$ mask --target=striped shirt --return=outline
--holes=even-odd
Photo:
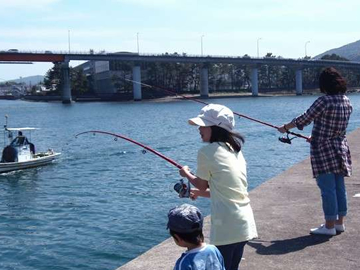
[[[345,176],[351,176],[351,157],[346,135],[346,130],[350,116],[352,112],[352,106],[349,99],[344,94],[340,94],[336,95],[326,95],[318,98],[310,107],[306,112],[291,121],[301,130],[312,122],[314,122],[312,131],[310,152],[313,175],[316,178],[319,174],[330,173],[341,174]]]

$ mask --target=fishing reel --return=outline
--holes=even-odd
[[[278,138],[280,142],[284,143],[291,144],[291,140],[292,140],[297,137],[293,137],[291,138],[290,139],[289,134],[287,131],[286,138],[285,136],[281,137]]]
[[[180,179],[174,186],[174,190],[178,193],[180,198],[189,198],[190,196],[190,184],[189,180],[188,183],[185,183],[183,179]]]

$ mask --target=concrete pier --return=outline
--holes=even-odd
[[[72,99],[71,94],[70,72],[69,65],[69,61],[64,61],[61,66],[62,80],[62,103],[67,104],[71,103]]]
[[[337,269],[348,270],[360,269],[359,245],[360,241],[360,144],[360,128],[348,135],[352,158],[354,175],[346,180],[349,210],[346,220],[346,232],[333,237],[309,235],[310,228],[316,227],[323,222],[323,217],[320,192],[312,176],[309,158],[295,165],[281,174],[269,180],[250,192],[251,205],[253,209],[258,230],[259,238],[252,241],[246,246],[241,266],[241,270],[276,270],[281,269],[304,270],[333,270]],[[140,256],[119,268],[117,270],[172,269],[176,260],[185,249],[179,248],[170,238]],[[208,243],[209,229],[209,217],[207,217],[204,228],[206,240]],[[289,153],[282,153],[290,158]]]
[[[139,101],[142,99],[141,80],[141,69],[140,65],[134,65],[133,68],[133,95],[134,101]]]
[[[208,68],[206,67],[202,67],[200,73],[200,96],[203,98],[208,98],[209,96],[208,78]]]
[[[251,75],[251,82],[252,96],[258,96],[258,69],[259,68],[256,67],[252,68]]]
[[[297,69],[296,72],[296,95],[302,95],[303,91],[302,82],[302,69]]]

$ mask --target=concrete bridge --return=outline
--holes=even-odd
[[[54,53],[46,50],[44,53],[21,52],[12,52],[2,51],[0,54],[0,63],[29,62],[47,62],[62,63],[62,75],[63,79],[62,92],[62,99],[63,103],[71,103],[71,90],[69,74],[69,62],[73,60],[80,61],[110,61],[112,60],[133,62],[133,92],[134,100],[141,100],[142,96],[141,91],[141,71],[140,64],[143,62],[165,62],[188,63],[194,63],[201,64],[200,81],[200,95],[203,97],[208,97],[208,65],[215,63],[240,64],[251,66],[252,70],[251,74],[252,96],[258,96],[258,70],[262,65],[279,66],[287,66],[296,70],[296,94],[301,95],[303,90],[302,85],[302,69],[312,67],[326,67],[331,66],[339,68],[356,69],[360,69],[360,62],[337,61],[323,60],[303,59],[273,58],[269,57],[259,58],[252,58],[248,56],[241,57],[219,56],[201,56],[182,54],[141,54],[128,52],[110,53],[100,52],[102,53]]]

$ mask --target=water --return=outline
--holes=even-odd
[[[202,145],[197,129],[187,124],[187,119],[197,115],[202,106],[189,101],[168,102],[90,103],[79,103],[68,105],[57,103],[38,103],[19,101],[0,101],[1,114],[9,114],[9,126],[16,127],[30,126],[43,128],[31,135],[38,151],[50,147],[63,153],[59,161],[51,165],[39,168],[9,173],[0,176],[0,269],[34,270],[101,269],[113,270],[167,238],[166,215],[171,206],[189,201],[179,199],[171,190],[176,181],[180,179],[177,168],[151,153],[142,154],[141,148],[122,140],[115,141],[112,136],[85,134],[75,139],[74,134],[88,130],[101,130],[124,134],[159,151],[182,165],[188,165],[195,170],[197,149]],[[243,150],[248,165],[248,182],[251,189],[307,157],[309,153],[309,145],[302,139],[294,139],[292,146],[278,142],[278,134],[276,130],[245,119],[237,119],[237,129],[247,138]],[[302,112],[315,100],[315,96],[296,97],[240,98],[211,100],[211,102],[224,104],[238,112],[277,125],[283,124]],[[360,126],[360,95],[349,95],[355,108],[349,127],[350,131]],[[209,201],[203,198],[194,202],[205,214],[209,214]],[[310,127],[302,133],[309,135]]]

